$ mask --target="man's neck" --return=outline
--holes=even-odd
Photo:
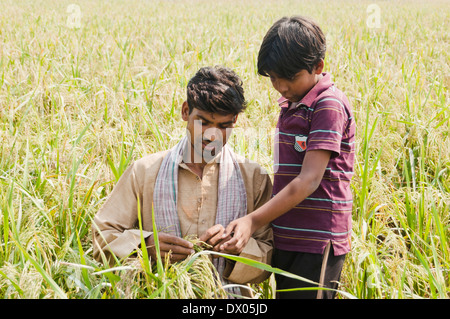
[[[185,163],[188,168],[195,174],[200,177],[200,179],[202,178],[203,174],[204,167],[206,166],[206,163]]]

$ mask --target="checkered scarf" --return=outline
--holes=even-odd
[[[158,230],[181,237],[181,233],[177,210],[178,176],[178,168],[183,158],[183,154],[188,144],[188,138],[185,136],[175,147],[170,150],[163,160],[156,180],[153,198],[153,203],[155,218],[155,222]],[[226,144],[217,156],[220,156],[219,161],[220,165],[218,185],[218,199],[216,217],[216,224],[220,224],[225,227],[232,221],[247,214],[247,195],[239,165],[233,154]],[[213,262],[222,278],[225,263],[224,258],[213,258]]]

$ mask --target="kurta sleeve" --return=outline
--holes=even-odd
[[[142,203],[142,191],[136,176],[136,166],[134,162],[122,175],[118,182],[104,204],[95,216],[92,227],[93,239],[93,255],[96,260],[102,261],[104,257],[111,262],[113,254],[120,259],[128,256],[140,246],[141,233],[138,228],[137,203],[138,195],[140,199],[140,203]],[[153,233],[146,231],[142,231],[145,238]]]
[[[266,225],[255,232],[246,245],[240,255],[240,256],[264,263],[271,264],[271,259],[273,247],[273,237],[271,225]],[[240,284],[253,283],[260,283],[270,276],[269,272],[238,262],[228,261],[224,272],[224,277],[230,281]],[[269,175],[263,170],[259,168],[255,170],[255,176],[253,177],[253,190],[252,195],[248,194],[248,198],[252,200],[250,213],[268,201],[272,195],[272,183]]]

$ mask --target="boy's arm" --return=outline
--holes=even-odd
[[[234,248],[238,250],[244,248],[249,239],[254,232],[261,227],[268,224],[294,207],[305,199],[317,189],[322,179],[331,155],[331,151],[323,150],[313,150],[306,152],[302,167],[300,174],[275,196],[269,201],[251,214],[231,222],[226,228],[222,238],[225,238],[233,233],[233,238],[221,245],[221,250]]]

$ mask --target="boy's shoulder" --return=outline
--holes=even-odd
[[[323,87],[321,91],[317,94],[312,104],[316,104],[320,102],[320,103],[326,101],[334,101],[342,105],[347,108],[350,108],[350,103],[345,93],[339,88],[338,88],[334,82],[329,82],[329,86]]]
[[[315,105],[324,99],[330,98],[331,99],[335,99],[349,105],[348,100],[343,91],[338,88],[332,80],[330,73],[323,72],[319,81],[316,84],[306,95],[301,101],[300,103],[309,107],[314,108]]]

